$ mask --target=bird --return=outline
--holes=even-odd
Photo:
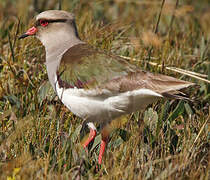
[[[173,77],[160,74],[155,74],[142,70],[138,67],[125,59],[111,53],[105,52],[81,40],[78,33],[74,14],[63,10],[48,10],[40,13],[36,16],[34,25],[18,38],[22,39],[30,36],[34,36],[39,39],[45,48],[46,54],[46,59],[45,63],[49,80],[54,90],[61,101],[72,113],[84,120],[83,122],[88,126],[90,131],[87,139],[83,145],[86,150],[90,142],[94,141],[97,134],[95,123],[100,124],[101,141],[98,159],[98,164],[102,165],[102,160],[109,137],[106,128],[112,121],[122,116],[136,111],[145,109],[150,104],[162,98],[173,98],[180,99],[184,98],[179,95],[180,90],[194,85],[194,83],[181,80]]]

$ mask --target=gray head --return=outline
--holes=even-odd
[[[20,39],[24,38],[28,36],[34,36],[38,38],[42,43],[45,47],[46,53],[46,61],[48,76],[50,81],[54,88],[54,83],[56,75],[56,72],[60,62],[60,60],[64,52],[73,46],[83,42],[79,39],[75,22],[75,16],[71,13],[65,11],[53,10],[49,10],[43,12],[36,16],[36,20],[34,26],[21,36],[20,35]]]
[[[21,36],[20,35],[20,39],[29,36],[35,35],[42,42],[46,49],[46,50],[55,46],[58,47],[62,44],[66,46],[68,43],[70,47],[71,46],[77,44],[80,40],[78,35],[76,26],[75,22],[75,18],[74,14],[65,11],[57,10],[49,10],[41,13],[36,16],[36,20],[34,26]]]
[[[75,20],[75,18],[74,14],[66,11],[60,10],[48,10],[43,12],[42,12],[36,16],[36,21],[40,20],[41,19],[46,19],[50,20],[59,19],[64,19],[71,20],[71,21]]]

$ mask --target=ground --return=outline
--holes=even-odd
[[[208,0],[197,1],[189,0],[178,1],[136,0],[83,1],[77,0],[50,1],[38,0],[1,0],[0,5],[0,111],[0,179],[148,179],[208,179],[210,166],[209,141],[210,135],[209,130],[210,110],[209,106],[210,98],[210,53],[209,49],[210,41],[210,5]],[[137,112],[117,119],[109,126],[112,131],[109,144],[101,167],[97,167],[98,146],[100,141],[100,135],[98,135],[88,154],[83,149],[81,144],[87,136],[82,136],[80,132],[82,120],[76,117],[66,108],[62,104],[55,95],[49,85],[44,63],[45,59],[45,51],[40,42],[34,38],[29,38],[19,41],[18,36],[32,26],[34,14],[49,9],[59,9],[59,1],[62,9],[75,13],[79,34],[81,39],[99,48],[117,55],[129,57],[128,61],[139,66],[139,68],[156,73],[166,74],[177,78],[196,83],[199,87],[194,87],[184,90],[193,101],[163,100],[149,106],[146,110]]]

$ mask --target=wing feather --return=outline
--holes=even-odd
[[[71,48],[65,52],[63,56],[57,73],[59,85],[65,88],[72,88],[74,87],[86,89],[106,89],[114,93],[121,93],[134,90],[141,89],[148,89],[167,97],[176,97],[174,92],[187,87],[195,84],[177,79],[166,75],[154,74],[140,70],[135,66],[130,64],[123,58],[107,54],[103,52],[99,51],[84,43],[85,44],[79,44]]]
[[[85,88],[89,89],[101,86],[102,84],[106,83],[115,78],[124,76],[131,72],[135,72],[138,68],[133,65],[129,64],[127,61],[122,58],[112,56],[99,51],[94,49],[86,44],[80,44],[71,48],[65,52],[61,59],[59,68],[57,72],[58,79],[59,81],[59,85],[65,87],[72,87]]]

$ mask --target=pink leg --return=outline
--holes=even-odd
[[[86,149],[88,145],[91,141],[93,141],[96,136],[96,130],[90,128],[90,131],[88,139],[84,142],[83,147]]]
[[[100,150],[98,158],[98,163],[100,166],[102,162],[102,158],[105,151],[106,146],[108,142],[108,138],[106,137],[102,138],[104,137],[102,137]]]

